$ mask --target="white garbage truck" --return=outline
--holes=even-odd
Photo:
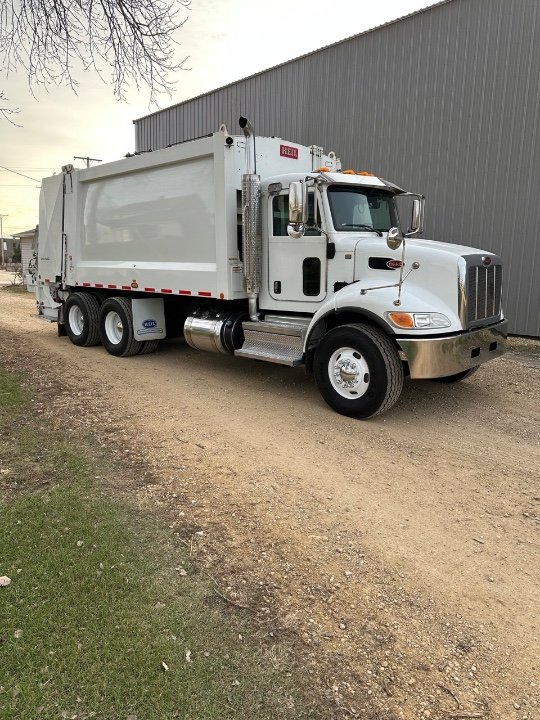
[[[256,137],[248,119],[240,118],[240,132],[232,136],[224,125],[212,135],[86,169],[66,165],[58,175],[42,180],[34,288],[39,316],[58,324],[58,332],[79,347],[102,345],[110,355],[125,357],[154,352],[166,338],[183,335],[190,346],[199,350],[295,367],[301,365],[314,377],[323,399],[338,413],[364,419],[390,409],[399,398],[405,377],[455,382],[467,377],[482,363],[504,353],[507,333],[502,307],[502,266],[499,256],[479,249],[421,239],[425,199],[369,172],[342,169],[336,154],[272,137]],[[401,222],[397,210],[402,202],[409,203],[407,225]]]

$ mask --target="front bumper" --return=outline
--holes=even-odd
[[[455,336],[434,339],[398,338],[397,341],[408,363],[411,379],[431,379],[441,377],[450,376],[469,369],[489,360],[504,354],[506,350],[507,322],[503,321],[488,328],[484,328]]]

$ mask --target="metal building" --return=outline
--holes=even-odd
[[[135,121],[137,150],[155,149],[216,131],[223,121],[236,134],[239,115],[250,117],[258,135],[274,135],[304,144],[316,144],[337,152],[346,167],[372,171],[410,190],[424,193],[427,198],[425,237],[479,247],[501,254],[505,265],[505,305],[512,333],[540,337],[540,253],[538,233],[540,194],[540,149],[539,134],[540,100],[540,3],[536,0],[446,0],[437,5]]]

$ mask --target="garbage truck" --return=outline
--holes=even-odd
[[[343,169],[337,154],[273,137],[256,137],[250,121],[240,117],[240,130],[232,136],[224,124],[213,134],[156,151],[136,154],[107,164],[77,170],[66,164],[59,173],[42,181],[34,288],[39,316],[58,325],[58,333],[82,348],[101,344],[112,356],[125,357],[154,352],[165,339],[181,336],[196,350],[295,367],[304,365],[328,405],[343,415],[365,419],[388,410],[398,401],[405,377],[457,382],[471,375],[481,364],[504,353],[508,326],[502,310],[502,265],[499,256],[487,251],[422,238],[425,196],[406,191],[390,181],[363,170]],[[406,223],[400,217],[404,203],[408,205]]]

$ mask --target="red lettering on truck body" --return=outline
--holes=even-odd
[[[298,152],[298,148],[286,145],[280,145],[280,156],[289,158],[294,159],[298,159],[299,155]]]

